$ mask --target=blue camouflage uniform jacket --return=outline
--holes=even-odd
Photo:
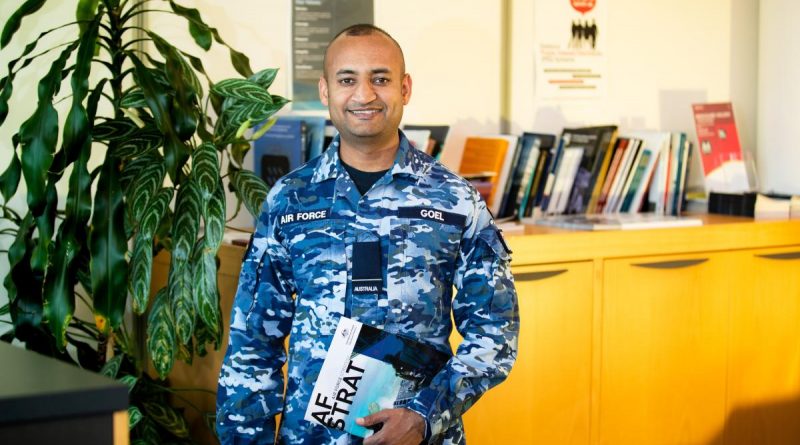
[[[445,366],[407,406],[426,418],[428,443],[465,444],[461,415],[488,389],[504,380],[516,359],[519,320],[517,299],[509,264],[509,252],[485,204],[470,184],[422,152],[412,148],[401,131],[399,148],[393,167],[362,196],[338,159],[338,136],[324,154],[278,180],[269,193],[244,260],[231,317],[229,344],[220,375],[217,399],[217,432],[222,444],[302,444],[361,444],[360,438],[303,420],[309,397],[340,315],[424,342],[452,356]],[[379,287],[353,285],[354,263],[365,262],[353,254],[355,245],[379,245],[378,258],[366,258],[366,262],[381,262]],[[464,339],[454,356],[448,341],[452,329],[451,312],[457,329]],[[282,367],[289,358],[285,394]],[[275,416],[283,414],[276,438]],[[283,344],[289,336],[288,355]]]

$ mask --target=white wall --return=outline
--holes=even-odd
[[[800,86],[797,81],[800,77],[800,35],[796,32],[797,24],[800,19],[800,4],[795,0],[760,0],[760,13],[758,105],[758,142],[759,148],[757,160],[760,167],[761,190],[800,195],[800,181],[797,174],[800,169],[800,126],[798,120],[800,113]]]

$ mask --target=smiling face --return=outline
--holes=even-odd
[[[354,36],[342,35],[332,42],[327,51],[325,73],[318,83],[321,102],[328,107],[331,119],[340,134],[342,145],[347,146],[381,149],[399,143],[397,131],[402,118],[404,104],[408,103],[411,93],[411,78],[405,73],[402,53],[395,43],[386,36],[377,32],[368,35]]]

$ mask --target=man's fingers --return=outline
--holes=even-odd
[[[371,426],[385,421],[387,416],[386,413],[387,410],[383,410],[374,414],[357,419],[356,423],[361,426]]]

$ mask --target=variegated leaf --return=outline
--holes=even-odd
[[[181,267],[188,261],[190,255],[198,233],[200,221],[200,217],[203,211],[203,201],[198,187],[193,179],[184,182],[178,194],[172,233],[172,240],[173,244],[172,257]]]
[[[139,422],[143,416],[140,410],[135,406],[131,405],[128,409],[129,430],[132,430]]]
[[[198,314],[206,328],[215,338],[218,333],[219,318],[220,312],[218,300],[217,275],[216,259],[215,252],[207,249],[196,249],[193,259],[193,283],[195,287],[194,296],[194,303]]]
[[[215,253],[218,250],[223,238],[225,228],[226,206],[226,198],[224,186],[219,178],[217,180],[217,186],[206,206],[206,211],[204,215],[205,229],[205,243],[207,248]]]
[[[272,96],[263,88],[255,82],[244,79],[226,79],[217,83],[212,87],[212,91],[220,96],[233,98],[245,101],[267,104],[272,104]]]
[[[207,201],[213,194],[218,182],[219,174],[219,162],[217,149],[213,143],[207,142],[200,145],[193,153],[192,168],[192,173],[199,188],[203,200]]]
[[[166,172],[166,166],[162,163],[147,165],[137,176],[127,194],[129,199],[128,204],[129,213],[132,223],[136,226],[141,220],[150,200],[161,187],[163,183]]]
[[[124,140],[134,134],[139,128],[131,119],[110,119],[97,125],[92,128],[92,138],[95,140],[105,141]]]
[[[121,172],[119,180],[124,192],[128,195],[128,190],[130,186],[145,166],[152,164],[159,164],[164,162],[162,157],[157,153],[152,153],[152,152],[144,156],[125,162]]]
[[[144,402],[143,406],[147,416],[163,427],[171,433],[180,438],[189,438],[188,428],[185,419],[177,411],[168,405],[152,402]]]
[[[257,84],[261,87],[265,89],[269,88],[277,75],[279,69],[273,68],[269,68],[257,72],[247,79]]]
[[[143,108],[147,107],[147,103],[143,93],[142,89],[137,87],[132,89],[125,93],[120,101],[120,107],[127,108]]]
[[[168,207],[172,199],[174,192],[174,188],[161,188],[150,201],[145,211],[139,224],[139,231],[138,236],[146,237],[152,240],[156,230]]]
[[[163,288],[156,295],[148,317],[147,332],[147,343],[148,351],[154,367],[158,374],[162,379],[166,377],[173,366],[176,348],[175,327],[169,302],[169,295],[167,289]]]
[[[139,129],[124,140],[120,141],[109,153],[119,158],[124,159],[136,158],[142,156],[163,145],[164,142],[162,134],[153,127],[149,126],[144,128]]]
[[[137,314],[141,314],[145,311],[150,293],[151,275],[153,255],[152,241],[151,237],[137,236],[134,244],[132,261],[131,262],[131,278],[130,283],[132,295],[132,305],[133,311]]]
[[[264,181],[252,172],[247,170],[241,170],[232,175],[232,180],[236,189],[237,196],[242,200],[250,213],[256,218],[260,213],[261,207],[269,191],[268,187]]]
[[[129,394],[130,394],[133,389],[136,385],[138,381],[137,377],[133,375],[127,375],[118,379],[119,381],[127,386]]]
[[[191,269],[190,267],[174,267],[170,269],[169,280],[169,284],[171,307],[175,324],[177,339],[180,344],[186,344],[193,335],[195,313],[192,298],[193,287]]]
[[[110,378],[115,379],[119,371],[124,356],[120,354],[115,356],[106,362],[100,371],[100,374]]]

